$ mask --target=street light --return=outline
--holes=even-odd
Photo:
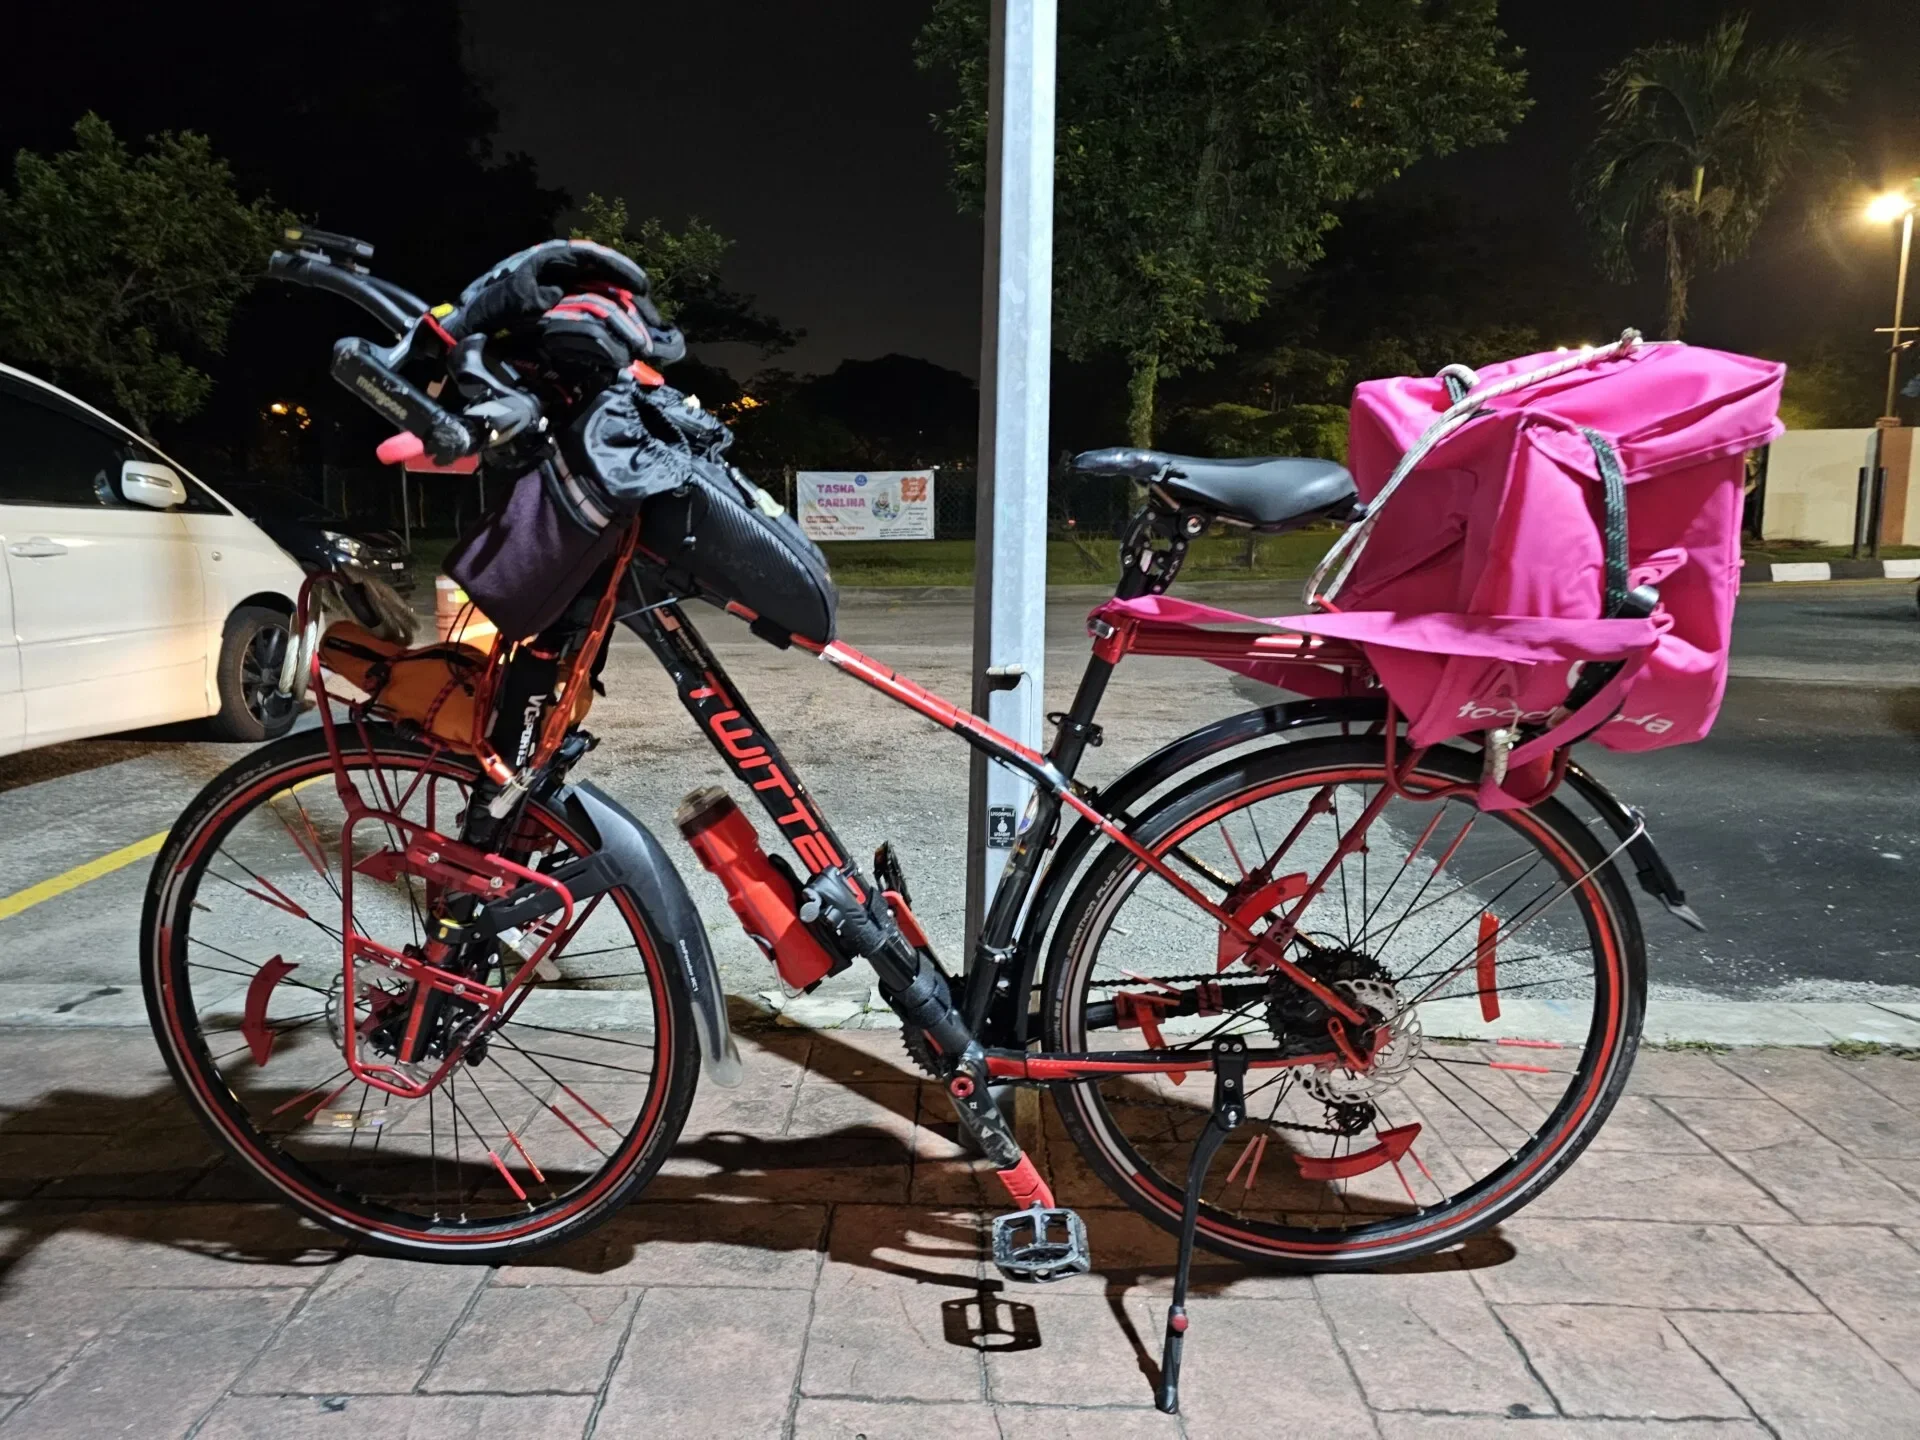
[[[1889,192],[1875,197],[1866,208],[1865,216],[1870,223],[1883,224],[1899,220],[1902,224],[1902,237],[1896,283],[1894,323],[1889,331],[1890,337],[1888,373],[1883,416],[1893,417],[1895,413],[1898,365],[1904,335],[1909,329],[1920,330],[1920,326],[1905,327],[1903,321],[1905,296],[1916,205],[1920,203],[1920,180],[1916,180],[1906,191]]]
[[[1883,411],[1869,442],[1865,466],[1860,471],[1852,555],[1858,559],[1864,547],[1875,558],[1879,556],[1881,516],[1884,498],[1884,471],[1882,464],[1886,428],[1900,424],[1895,411],[1898,382],[1898,365],[1905,333],[1920,328],[1904,326],[1904,305],[1916,205],[1920,203],[1920,179],[1914,180],[1905,191],[1891,191],[1872,198],[1864,212],[1867,222],[1881,225],[1901,220],[1902,234],[1896,282],[1894,324],[1875,332],[1890,335],[1887,381]]]

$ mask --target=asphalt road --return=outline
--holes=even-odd
[[[1657,840],[1711,931],[1696,936],[1649,917],[1654,978],[1726,993],[1781,991],[1804,998],[1834,998],[1853,982],[1920,987],[1920,621],[1912,583],[1751,586],[1738,603],[1728,693],[1714,733],[1700,744],[1629,756],[1582,746],[1582,760],[1620,795],[1645,809]]]
[[[1711,932],[1699,936],[1643,902],[1656,986],[1753,998],[1920,997],[1920,627],[1911,584],[1753,586],[1739,603],[1729,697],[1714,735],[1702,744],[1636,756],[1583,747],[1583,760],[1628,800],[1646,809],[1655,836]],[[803,656],[774,652],[717,616],[704,626],[737,680],[856,854],[890,837],[903,853],[919,913],[945,954],[959,955],[967,753],[952,737]],[[242,752],[173,732],[60,745],[0,760],[0,897],[163,830],[196,789]],[[677,853],[669,815],[685,790],[726,778],[642,648],[629,638],[617,645],[590,726],[603,741],[582,767],[657,829]],[[148,863],[142,860],[0,922],[0,984],[135,986],[134,935]],[[1083,773],[1097,784],[1168,738],[1276,695],[1274,691],[1196,662],[1136,659],[1122,666],[1102,718],[1108,736]],[[843,609],[844,637],[943,694],[965,700],[971,609],[947,592],[913,597],[852,595]],[[683,856],[732,990],[771,990],[768,968],[737,929],[715,884]],[[1086,652],[1081,623],[1089,602],[1076,594],[1049,607],[1048,708],[1065,705]],[[1287,613],[1298,595],[1291,587],[1230,602],[1254,614]],[[829,985],[851,995],[866,983],[850,973]]]

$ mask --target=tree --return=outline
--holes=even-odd
[[[163,133],[138,157],[129,152],[105,121],[89,113],[74,126],[74,148],[47,158],[22,150],[15,159],[13,191],[0,191],[0,340],[10,357],[105,399],[144,434],[157,418],[181,419],[203,406],[213,381],[188,357],[221,352],[235,305],[257,283],[281,226],[292,220],[263,199],[243,202],[205,136]]]
[[[626,255],[647,270],[653,298],[665,317],[680,326],[694,343],[745,343],[767,356],[789,348],[799,336],[756,308],[753,297],[726,290],[719,282],[720,267],[733,242],[697,218],[690,218],[682,232],[672,232],[657,218],[649,217],[634,227],[625,200],[590,193],[583,209],[582,224],[571,231],[575,238],[593,239]]]
[[[1617,280],[1632,279],[1636,251],[1653,251],[1664,271],[1667,294],[1664,336],[1679,339],[1687,317],[1690,290],[1696,275],[1744,257],[1769,210],[1795,175],[1838,160],[1840,147],[1832,111],[1846,93],[1850,63],[1844,47],[1791,40],[1767,44],[1749,43],[1746,17],[1723,20],[1698,44],[1666,43],[1637,49],[1603,76],[1599,100],[1601,128],[1576,172],[1576,203],[1599,243],[1601,266]]]
[[[1060,17],[1056,186],[1055,330],[1069,358],[1117,353],[1128,364],[1128,431],[1134,443],[1151,443],[1158,384],[1188,367],[1205,367],[1226,347],[1220,323],[1256,316],[1267,303],[1273,271],[1312,263],[1341,205],[1387,182],[1420,157],[1499,139],[1526,111],[1523,74],[1495,21],[1495,0],[1068,0]],[[956,77],[960,100],[935,120],[948,142],[957,196],[970,209],[982,206],[985,174],[988,24],[985,0],[937,0],[916,48],[920,66]]]
[[[1779,416],[1789,430],[1871,427],[1882,412],[1885,374],[1885,354],[1866,348],[1855,339],[1826,336],[1792,354],[1774,357],[1789,361]]]

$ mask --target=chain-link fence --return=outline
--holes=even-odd
[[[1128,482],[1107,478],[1072,475],[1060,464],[1050,478],[1048,493],[1048,532],[1057,537],[1070,535],[1118,537],[1135,504]],[[934,482],[935,539],[972,539],[976,535],[978,507],[977,470],[972,466],[944,466],[937,469]]]

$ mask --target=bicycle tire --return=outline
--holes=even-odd
[[[578,1185],[547,1203],[534,1205],[524,1169],[517,1182],[503,1161],[484,1167],[477,1153],[470,1165],[482,1168],[481,1182],[463,1183],[462,1121],[466,1119],[477,1143],[491,1139],[451,1100],[456,1172],[450,1186],[461,1214],[429,1217],[349,1193],[306,1158],[289,1153],[285,1142],[313,1126],[297,1127],[276,1138],[241,1097],[234,1072],[248,1063],[241,1058],[224,1073],[211,1050],[194,979],[194,921],[211,908],[195,899],[230,837],[272,801],[316,780],[315,805],[330,790],[332,769],[323,734],[317,729],[292,735],[254,751],[210,782],[180,816],[155,860],[143,911],[140,947],[142,974],[150,1021],[168,1067],[196,1114],[221,1147],[278,1197],[313,1220],[376,1252],[414,1259],[496,1265],[583,1233],[611,1216],[650,1180],[673,1147],[691,1106],[701,1065],[690,1003],[678,967],[660,962],[672,945],[631,892],[608,891],[615,913],[610,932],[628,934],[642,960],[645,998],[655,1020],[653,1058],[644,1096],[635,1094],[636,1119],[629,1129],[603,1119],[613,1106],[580,1102],[620,1137],[610,1153],[589,1139],[606,1158]],[[369,725],[372,748],[351,754],[378,770],[435,776],[456,785],[470,785],[479,773],[468,758],[431,750],[384,726]],[[486,1172],[494,1168],[530,1202],[519,1213],[475,1220]],[[596,842],[575,820],[546,805],[530,802],[528,815],[560,844],[583,854]],[[598,1061],[556,1057],[543,1069],[563,1075],[581,1092],[591,1088],[578,1068]],[[556,1050],[585,1051],[588,1032],[558,1031],[554,1035],[581,1035],[581,1039],[544,1042]],[[520,1162],[505,1142],[519,1143],[508,1120],[500,1119],[506,1138],[497,1146],[517,1168]],[[257,959],[236,946],[225,946],[222,967]],[[297,893],[287,884],[260,887],[283,898]],[[372,1145],[403,1128],[404,1121],[375,1135]],[[530,1157],[531,1173],[546,1181],[552,1178]],[[362,1125],[368,1099],[363,1096],[354,1127]],[[330,961],[336,972],[341,959],[336,945]],[[593,1124],[569,1103],[572,1118]],[[296,796],[300,816],[307,816],[307,805]],[[314,941],[312,951],[324,953],[325,941]],[[275,815],[287,826],[284,802]],[[453,1084],[469,1072],[456,1067]],[[333,1001],[324,1026],[333,1027]],[[227,1003],[213,998],[210,989],[205,1005]],[[365,881],[355,881],[356,900]]]
[[[1560,1176],[1598,1132],[1626,1083],[1642,1024],[1645,994],[1645,943],[1631,899],[1607,852],[1568,808],[1551,799],[1524,811],[1486,812],[1536,848],[1568,885],[1595,956],[1593,1021],[1565,1096],[1529,1142],[1504,1165],[1448,1202],[1394,1218],[1390,1214],[1343,1237],[1312,1227],[1231,1214],[1203,1198],[1198,1242],[1209,1249],[1252,1264],[1321,1271],[1369,1268],[1448,1249],[1522,1207]],[[1300,793],[1311,785],[1378,786],[1385,775],[1383,739],[1330,737],[1293,743],[1231,759],[1163,798],[1130,828],[1131,836],[1156,852],[1192,844],[1197,816],[1234,814],[1235,801]],[[1042,995],[1042,1026],[1048,1050],[1111,1049],[1112,1029],[1090,1038],[1086,1018],[1098,953],[1121,911],[1114,898],[1148,873],[1126,849],[1110,841],[1085,870],[1053,931]],[[1121,1081],[1087,1081],[1055,1086],[1053,1094],[1065,1131],[1096,1176],[1137,1211],[1168,1231],[1177,1231],[1185,1185],[1185,1164],[1155,1168],[1115,1114],[1136,1102],[1112,1098]],[[1480,758],[1464,751],[1436,747],[1421,758],[1415,773],[1427,781],[1477,782]],[[1186,1104],[1203,1117],[1209,1089],[1201,1075]],[[1501,1068],[1527,1071],[1543,1067],[1508,1060]],[[1231,1147],[1223,1147],[1215,1166],[1227,1165]],[[1471,891],[1462,905],[1481,903]]]

